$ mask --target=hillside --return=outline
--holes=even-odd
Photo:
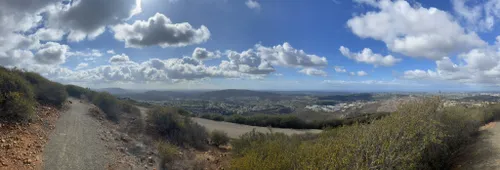
[[[96,90],[97,91],[104,92],[106,92],[116,95],[130,93],[130,91],[122,88],[104,88]]]

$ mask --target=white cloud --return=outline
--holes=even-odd
[[[256,10],[260,10],[261,8],[260,4],[255,0],[247,0],[245,3],[248,8]]]
[[[369,74],[364,71],[358,71],[357,74],[359,76],[366,76]]]
[[[91,49],[86,52],[82,51],[71,51],[67,52],[67,56],[71,56],[88,57],[101,57],[103,55],[99,50],[95,49]]]
[[[226,51],[226,55],[229,61],[223,60],[219,66],[221,69],[226,70],[238,71],[238,72],[250,74],[262,74],[266,75],[275,71],[274,67],[267,61],[260,56],[260,54],[251,49],[239,53],[235,51]]]
[[[466,53],[460,54],[458,58],[460,64],[455,64],[450,58],[446,58],[436,61],[436,69],[434,70],[429,69],[428,71],[418,69],[405,71],[403,77],[407,79],[426,80],[432,80],[449,81],[467,84],[499,85],[500,85],[500,56],[499,47],[495,45],[496,46],[490,46],[486,48],[482,48],[474,49]]]
[[[94,39],[105,31],[107,25],[114,25],[126,20],[140,11],[140,0],[108,0],[104,4],[102,0],[77,0],[65,5],[58,4],[60,5],[53,6],[48,15],[48,28],[62,28],[69,31],[68,40],[73,41],[80,41],[86,39]]]
[[[342,45],[339,49],[342,54],[343,55],[350,59],[352,59],[356,61],[356,62],[360,62],[374,65],[375,66],[392,66],[396,63],[401,61],[401,59],[400,58],[396,58],[391,55],[383,56],[382,55],[373,53],[371,49],[367,48],[364,48],[362,52],[355,53],[349,52],[351,51],[347,48],[343,46]]]
[[[366,76],[369,74],[364,71],[358,71],[356,72],[350,72],[349,75],[352,76]]]
[[[41,28],[37,30],[37,32],[33,35],[36,36],[39,40],[46,41],[58,41],[62,40],[63,37],[65,33],[63,30],[57,29],[53,29]]]
[[[207,41],[210,37],[210,32],[206,26],[202,25],[198,29],[194,28],[187,22],[179,23],[172,23],[172,21],[164,15],[157,12],[154,16],[150,17],[147,21],[139,20],[136,21],[132,24],[120,24],[112,27],[115,39],[125,42],[126,47],[140,48],[144,47],[157,45],[163,48],[170,47],[181,47],[194,44],[199,44]]]
[[[334,85],[354,85],[358,84],[367,85],[403,85],[402,83],[395,80],[389,81],[373,80],[355,81],[336,80],[335,80],[324,80],[322,83]]]
[[[490,0],[482,1],[478,3],[471,3],[471,1],[465,0],[452,0],[453,9],[457,15],[460,19],[464,20],[468,28],[472,30],[485,31],[490,31],[494,28],[495,22],[500,16],[500,0]]]
[[[58,43],[52,42],[48,42],[41,47],[35,55],[34,58],[38,63],[43,64],[49,65],[60,64],[64,63],[66,59],[66,53],[69,49],[70,48],[66,45],[62,45]]]
[[[344,68],[345,67],[340,66],[334,66],[334,68],[335,72],[340,73],[344,73],[348,71]]]
[[[434,8],[426,8],[419,6],[411,6],[407,1],[401,1],[381,0],[377,2],[370,0],[361,1],[379,9],[379,11],[371,11],[361,15],[349,19],[347,23],[348,26],[354,34],[362,38],[371,38],[385,42],[387,46],[391,51],[414,57],[424,57],[437,60],[454,53],[463,52],[479,47],[487,45],[475,32],[466,32],[447,12]]]
[[[277,65],[291,67],[322,67],[328,64],[326,57],[322,57],[312,54],[308,54],[301,50],[293,48],[287,41],[282,45],[278,45],[271,47],[266,47],[259,44],[256,45],[256,50],[258,54],[261,58],[266,60],[270,62],[274,65]]]
[[[113,50],[107,50],[106,53],[109,54],[115,54],[115,51]]]
[[[78,70],[88,67],[89,64],[87,63],[79,63],[75,69],[76,70]]]
[[[300,73],[312,76],[327,76],[327,73],[325,71],[313,68],[305,68],[301,70],[299,70],[299,74]]]
[[[221,52],[219,51],[213,52],[206,50],[208,49],[198,47],[193,51],[192,56],[194,58],[200,60],[207,60],[219,58],[221,57]]]
[[[114,64],[121,64],[130,62],[130,61],[129,57],[125,54],[120,54],[122,55],[115,55],[110,58],[108,62]]]

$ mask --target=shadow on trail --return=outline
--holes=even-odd
[[[500,145],[500,128],[498,123],[495,127],[478,132],[480,133],[475,137],[474,142],[470,144],[462,150],[453,161],[455,163],[451,169],[456,170],[467,170],[474,169],[487,170],[500,169],[500,151],[499,153]]]

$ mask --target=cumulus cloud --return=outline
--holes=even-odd
[[[229,61],[223,60],[219,66],[222,70],[229,70],[236,71],[249,74],[267,74],[271,73],[275,71],[274,67],[266,60],[261,57],[258,53],[251,49],[239,53],[235,51],[226,51],[226,55]]]
[[[335,72],[340,73],[344,73],[348,71],[344,68],[345,67],[340,66],[334,66],[334,68]]]
[[[396,58],[391,55],[383,56],[382,55],[373,53],[371,49],[367,48],[363,48],[362,52],[354,53],[350,52],[350,51],[347,47],[341,46],[339,49],[342,55],[346,56],[347,58],[355,60],[356,62],[360,62],[374,65],[375,66],[392,66],[396,63],[401,61],[401,59],[400,58]]]
[[[35,36],[40,40],[43,41],[58,41],[62,40],[63,37],[65,33],[63,30],[58,29],[44,28],[39,28],[34,35]]]
[[[287,41],[281,45],[277,45],[272,47],[267,47],[260,45],[262,44],[257,44],[255,48],[259,56],[264,59],[270,62],[274,65],[277,65],[291,67],[322,67],[328,64],[326,57],[322,57],[312,54],[308,54],[301,50],[293,48]]]
[[[66,53],[69,49],[70,48],[66,45],[62,45],[58,43],[52,42],[48,42],[41,47],[35,55],[34,58],[38,63],[42,64],[51,65],[64,63],[66,59]]]
[[[247,0],[245,3],[248,8],[255,10],[260,10],[261,8],[260,4],[255,0]]]
[[[200,60],[207,60],[219,58],[221,57],[221,52],[219,51],[213,52],[206,50],[208,49],[198,47],[193,51],[192,56],[194,58]]]
[[[366,76],[369,74],[364,71],[358,71],[356,72],[350,72],[349,75],[354,76]]]
[[[399,1],[383,0],[377,1],[369,0],[357,1],[359,2],[366,3],[380,10],[378,11],[371,11],[361,15],[356,16],[348,20],[347,25],[354,34],[362,38],[371,38],[377,40],[383,41],[391,51],[414,57],[424,57],[437,60],[454,53],[464,52],[477,47],[485,46],[486,44],[475,32],[466,32],[447,12],[434,8],[426,8],[419,6],[412,6],[406,1]]]
[[[53,8],[49,13],[48,26],[52,28],[62,28],[69,31],[68,40],[73,41],[80,41],[86,39],[94,39],[105,31],[106,26],[110,25],[114,25],[124,21],[133,15],[140,12],[140,0],[109,0],[105,1],[99,0],[76,0],[64,5],[60,4],[51,8]]]
[[[129,57],[125,54],[120,54],[122,55],[115,55],[110,58],[108,62],[114,64],[121,64],[126,63],[130,61]]]
[[[18,66],[18,64],[24,61],[28,61],[32,60],[34,56],[32,52],[28,50],[22,50],[16,49],[18,50],[12,50],[5,52],[0,52],[0,65],[7,66]]]
[[[436,69],[420,70],[422,69],[409,70],[404,72],[403,78],[421,80],[432,80],[451,81],[468,84],[477,84],[500,85],[500,54],[498,45],[490,46],[486,48],[482,48],[474,49],[468,52],[460,54],[458,58],[458,64],[454,63],[451,59],[446,57],[441,60],[436,61]]]
[[[299,74],[300,73],[312,76],[323,76],[323,77],[327,76],[327,73],[325,71],[313,68],[305,68],[301,70],[299,70]]]
[[[115,51],[113,50],[107,50],[106,53],[109,54],[115,54]]]
[[[75,69],[76,70],[78,70],[88,67],[89,64],[87,63],[79,63]]]
[[[163,48],[170,47],[181,47],[194,44],[199,44],[207,41],[210,37],[210,31],[203,24],[199,29],[193,28],[188,22],[178,23],[173,23],[169,18],[162,14],[157,13],[146,21],[140,20],[135,21],[133,24],[119,24],[113,27],[114,35],[115,39],[125,42],[126,47],[140,48],[148,46],[153,46],[157,45]]]

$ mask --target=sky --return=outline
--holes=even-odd
[[[0,4],[0,65],[11,68],[18,68],[39,73],[54,81],[94,88],[120,87],[127,89],[187,90],[210,89],[301,90],[350,91],[498,91],[500,87],[500,21],[500,0],[394,0],[172,0],[2,0]]]

